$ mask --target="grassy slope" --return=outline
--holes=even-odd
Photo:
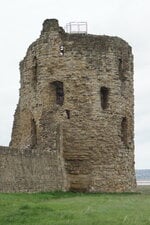
[[[150,225],[150,195],[140,194],[86,194],[64,193],[40,193],[36,194],[0,194],[0,225],[67,225],[124,225]]]

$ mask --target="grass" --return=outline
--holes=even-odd
[[[26,194],[22,193],[18,194],[0,194],[0,225],[150,225],[150,196],[148,192],[140,194],[91,194],[71,193],[67,193],[58,192],[54,193],[42,193]]]

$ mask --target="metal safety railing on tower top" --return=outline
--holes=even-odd
[[[65,29],[67,33],[76,33],[83,34],[87,34],[88,30],[88,27],[87,22],[69,22],[68,24],[67,22]]]

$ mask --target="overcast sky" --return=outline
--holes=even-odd
[[[28,46],[39,37],[43,21],[48,18],[58,18],[60,26],[65,27],[66,23],[74,21],[88,21],[88,33],[98,34],[101,35],[105,34],[114,36],[118,36],[126,40],[133,48],[134,57],[135,105],[135,150],[136,168],[150,168],[150,105],[149,101],[150,95],[150,23],[150,0],[74,0],[76,1],[68,0],[0,0],[0,65],[1,63],[0,72],[0,145],[8,145],[10,140],[14,112],[18,101],[20,75],[19,74],[19,61],[22,60],[26,53]]]

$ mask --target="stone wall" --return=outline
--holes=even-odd
[[[31,179],[34,184],[30,191],[49,190],[67,190],[96,192],[100,191],[107,192],[133,191],[136,185],[134,167],[134,106],[133,83],[133,57],[131,47],[123,40],[117,37],[83,34],[66,34],[63,29],[59,27],[57,20],[53,19],[44,21],[43,28],[40,37],[28,48],[26,56],[20,64],[21,81],[20,96],[18,105],[15,113],[14,122],[10,147],[18,150],[14,158],[12,157],[13,149],[10,154],[5,154],[4,158],[9,158],[9,160],[17,160],[17,164],[13,168],[14,162],[1,174],[4,174],[11,169],[15,175],[15,170],[23,171],[18,165],[24,165],[28,167],[28,163],[32,162],[35,168],[41,163],[40,167],[35,170],[36,176],[29,176],[28,172],[23,173],[22,183],[31,183]],[[44,185],[39,188],[37,180],[41,177],[46,177]],[[16,190],[24,191],[26,186],[24,184],[24,189],[19,187],[19,178],[15,178]]]
[[[40,154],[36,151],[32,150],[27,150],[22,153],[16,149],[12,149],[7,147],[0,147],[0,192],[30,192],[45,191],[62,190],[66,190],[65,184],[66,180],[63,176],[63,172],[60,167],[61,163],[59,158],[56,152]]]

